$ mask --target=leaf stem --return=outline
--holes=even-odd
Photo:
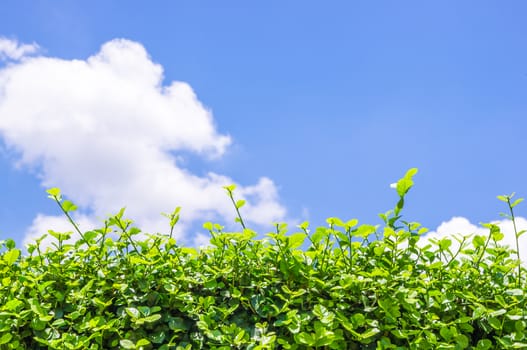
[[[91,247],[91,245],[80,230],[76,223],[73,220],[69,214],[68,211],[65,210],[61,203],[59,199],[56,195],[52,195],[53,198],[62,211],[66,216],[77,232],[81,236],[82,240],[86,243],[88,247]]]

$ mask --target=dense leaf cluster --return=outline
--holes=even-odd
[[[285,224],[276,224],[276,231],[259,240],[238,216],[244,230],[235,233],[225,232],[219,224],[204,224],[212,236],[210,248],[196,249],[178,246],[171,235],[145,235],[120,213],[107,220],[103,228],[83,233],[79,241],[68,245],[69,233],[48,232],[57,239],[53,249],[43,249],[40,240],[28,247],[29,256],[22,256],[12,240],[0,241],[0,349],[346,349],[502,349],[527,348],[527,323],[525,269],[520,265],[514,250],[500,245],[502,235],[498,226],[490,224],[488,236],[459,236],[458,245],[445,238],[425,245],[418,242],[425,230],[418,223],[402,221],[400,215],[405,195],[412,185],[413,168],[396,185],[400,199],[394,210],[382,215],[384,226],[359,225],[356,220],[327,219],[328,225],[310,232],[307,223],[300,225],[300,232],[287,234]],[[48,191],[68,217],[75,207],[70,201],[63,201],[57,188]],[[244,202],[234,200],[232,187],[226,187],[238,213]],[[172,230],[179,217],[177,208],[169,217]],[[510,196],[503,196],[514,218]]]

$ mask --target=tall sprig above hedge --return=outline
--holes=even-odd
[[[519,262],[518,267],[518,284],[521,280],[521,266],[520,249],[519,240],[520,236],[527,232],[527,230],[523,230],[519,231],[517,230],[516,219],[514,213],[514,208],[525,199],[519,198],[512,202],[511,201],[515,194],[514,192],[510,195],[503,195],[497,196],[498,199],[506,203],[507,203],[510,215],[504,214],[501,215],[511,220],[512,222],[515,235],[516,251],[518,262]]]

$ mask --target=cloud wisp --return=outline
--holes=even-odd
[[[223,157],[231,141],[231,137],[218,132],[211,112],[198,99],[191,86],[184,82],[174,81],[167,85],[163,85],[163,67],[154,62],[141,44],[128,40],[118,39],[105,43],[98,52],[84,60],[67,60],[45,56],[25,57],[27,53],[33,53],[36,46],[21,45],[6,39],[0,39],[0,54],[21,60],[0,69],[0,135],[7,147],[16,153],[16,166],[35,169],[43,187],[60,187],[63,193],[81,207],[90,210],[82,215],[84,230],[100,224],[106,216],[127,205],[127,216],[132,218],[147,232],[167,232],[168,223],[160,212],[168,212],[176,206],[182,206],[181,220],[176,233],[180,239],[192,242],[192,238],[184,235],[185,229],[194,222],[206,218],[221,218],[232,222],[235,213],[222,186],[237,182],[228,176],[210,172],[204,176],[199,176],[178,164],[178,152],[191,153],[207,159]],[[245,219],[256,224],[265,224],[284,219],[286,211],[279,201],[277,189],[271,178],[261,177],[256,184],[249,186],[238,185],[237,195],[245,197],[247,203],[244,209]],[[25,243],[42,234],[42,228],[57,224],[57,218],[39,214],[26,235]]]
[[[35,44],[22,44],[18,43],[18,41],[0,37],[0,60],[19,60],[28,55],[34,54],[38,52],[39,46]]]

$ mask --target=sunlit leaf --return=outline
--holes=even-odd
[[[146,323],[153,323],[159,320],[162,316],[159,314],[155,314],[145,317],[144,319]]]
[[[4,333],[0,338],[0,345],[7,344],[10,342],[13,337],[14,336],[10,333]]]
[[[126,313],[131,317],[134,318],[139,318],[141,316],[139,310],[133,307],[127,307],[129,308],[125,308]]]
[[[49,188],[51,189],[47,189],[46,191],[48,194],[50,198],[54,199],[56,198],[60,200],[61,196],[61,192],[59,188]]]
[[[130,340],[127,339],[123,339],[119,342],[122,347],[122,348],[127,349],[136,349],[135,343]]]
[[[230,193],[232,192],[236,189],[236,185],[232,184],[230,185],[222,187]]]
[[[235,205],[237,209],[239,209],[245,205],[246,203],[246,201],[241,199],[237,201],[236,201]]]
[[[13,265],[18,259],[21,253],[22,252],[18,249],[11,249],[7,251],[6,251],[3,256],[3,260],[5,261],[8,266]]]
[[[303,243],[306,237],[306,234],[302,233],[296,233],[289,236],[288,237],[289,247],[293,249],[296,248],[300,247]]]
[[[77,206],[72,203],[71,201],[67,200],[66,200],[62,202],[62,208],[67,212],[72,212],[77,210]]]
[[[512,203],[511,204],[511,208],[513,208],[523,201],[525,199],[523,198],[519,198]]]

